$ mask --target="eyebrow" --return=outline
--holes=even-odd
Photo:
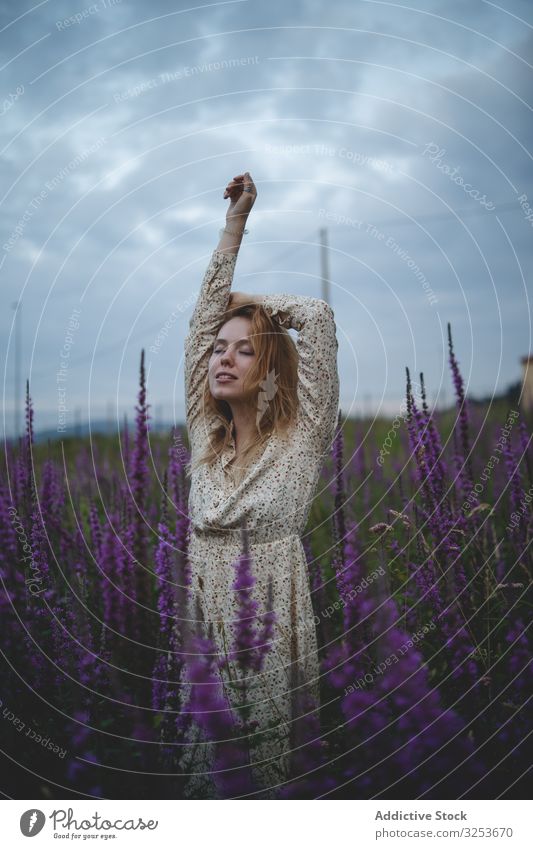
[[[236,344],[251,344],[250,340],[247,338],[242,338],[236,342],[238,343]],[[221,337],[220,337],[216,339],[214,344],[216,344],[220,342],[225,343],[227,343],[227,340]]]

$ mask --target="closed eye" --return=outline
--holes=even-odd
[[[223,347],[216,347],[213,349],[213,353],[216,354],[220,353],[225,350]],[[247,356],[253,356],[255,352],[251,351],[246,351],[241,349],[239,352],[246,355]]]

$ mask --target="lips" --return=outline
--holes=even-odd
[[[229,372],[225,372],[221,371],[216,374],[215,378],[217,381],[224,382],[231,380],[235,380],[237,378]]]

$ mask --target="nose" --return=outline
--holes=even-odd
[[[232,361],[233,353],[231,349],[231,346],[228,346],[224,352],[222,354],[220,360],[221,364],[226,364],[231,362]]]

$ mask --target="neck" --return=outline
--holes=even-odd
[[[231,408],[234,426],[235,451],[242,450],[254,439],[257,432],[255,422],[256,411],[253,406],[248,403],[247,404],[231,403]]]

